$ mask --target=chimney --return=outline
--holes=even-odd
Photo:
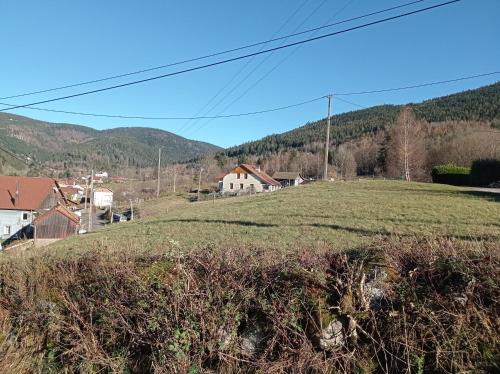
[[[18,182],[17,180],[16,185],[16,186],[15,198],[16,204],[19,198],[19,180]]]

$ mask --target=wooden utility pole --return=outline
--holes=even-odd
[[[85,192],[85,196],[84,209],[85,213],[87,210],[87,206],[88,192],[88,179],[86,176],[85,181],[86,179]]]
[[[197,195],[197,201],[200,201],[200,196],[201,182],[201,178],[202,168],[200,167],[199,173],[199,177]]]
[[[176,170],[177,166],[178,165],[174,164],[173,177],[173,191],[175,194],[176,190]]]
[[[130,206],[131,212],[131,216],[130,220],[133,221],[134,219],[134,212],[133,210],[132,199],[130,199]]]
[[[405,179],[406,181],[410,181],[409,157],[408,152],[408,123],[406,118],[406,114],[407,108],[403,108],[403,115],[404,137],[404,163]]]
[[[158,153],[158,163],[157,180],[157,189],[156,194],[158,199],[160,192],[160,179],[161,161],[161,148],[159,148]]]
[[[332,95],[328,95],[328,109],[327,126],[326,133],[325,150],[324,167],[323,176],[323,180],[327,181],[328,177],[328,163],[329,153],[330,133],[331,111],[331,103]]]
[[[90,232],[92,229],[92,215],[94,199],[93,200],[93,195],[94,175],[94,170],[92,170],[91,173],[90,192],[90,203],[88,215],[88,231]]]

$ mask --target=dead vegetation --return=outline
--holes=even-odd
[[[497,242],[461,243],[450,241],[421,241],[404,239],[379,242],[376,246],[342,253],[302,249],[290,254],[253,248],[204,248],[179,255],[174,244],[157,251],[133,254],[109,250],[91,250],[80,256],[63,258],[49,255],[7,259],[0,264],[0,371],[4,373],[40,372],[187,373],[216,372],[254,372],[367,373],[438,372],[443,373],[492,371],[500,369],[498,355],[499,247]]]

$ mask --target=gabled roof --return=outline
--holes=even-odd
[[[248,172],[254,175],[259,179],[266,184],[276,186],[281,186],[281,184],[266,173],[257,169],[255,166],[247,164],[242,164],[239,166]]]
[[[39,177],[5,176],[0,176],[0,209],[19,210],[35,210],[39,209],[49,194],[56,190],[64,201],[66,201],[56,180],[51,178]]]
[[[293,180],[299,177],[303,179],[299,173],[297,172],[275,172],[273,176],[274,179],[279,180]]]
[[[63,206],[61,205],[57,205],[57,206],[44,213],[36,218],[32,223],[34,225],[38,224],[44,221],[49,215],[54,214],[60,214],[66,217],[70,220],[76,223],[80,223],[80,218],[75,214]]]

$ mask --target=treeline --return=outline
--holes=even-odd
[[[464,92],[430,100],[417,104],[409,104],[418,119],[428,122],[459,121],[490,121],[493,127],[500,127],[500,82],[495,84]],[[301,127],[282,134],[271,135],[257,141],[249,142],[226,150],[221,154],[230,157],[265,156],[293,148],[298,150],[307,152],[317,143],[324,141],[325,136],[326,118],[319,121],[308,123]],[[330,137],[334,146],[368,135],[373,135],[387,128],[393,123],[403,106],[393,105],[383,105],[333,116]]]

